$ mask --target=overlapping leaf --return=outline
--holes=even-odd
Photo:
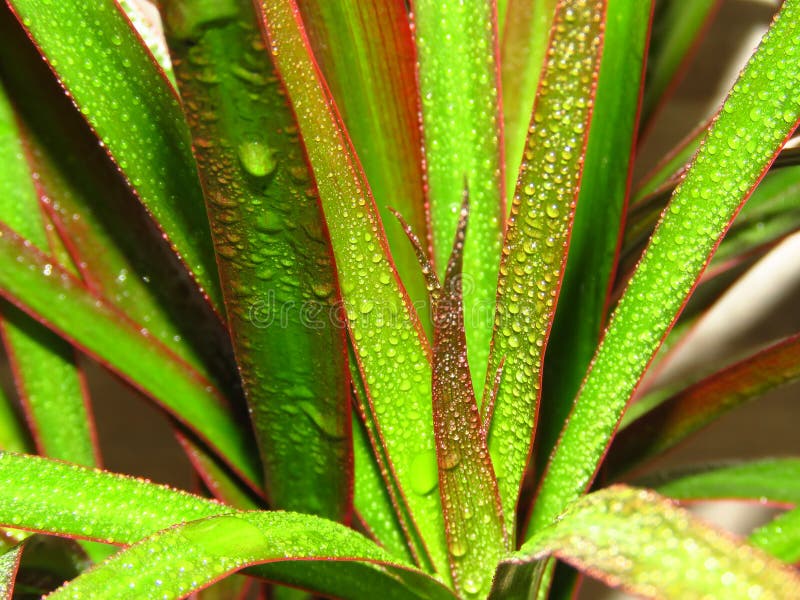
[[[269,59],[251,1],[244,0],[213,7],[177,0],[162,4],[173,63],[192,136],[219,266],[220,279],[236,357],[262,458],[267,494],[272,507],[317,514],[337,520],[348,519],[351,508],[350,390],[344,329],[339,319],[340,301],[328,236],[300,142],[297,138],[295,120]]]
[[[525,573],[515,573],[515,565],[553,555],[612,585],[641,596],[659,598],[709,597],[747,598],[752,596],[786,598],[800,593],[800,577],[797,572],[764,553],[725,533],[713,529],[653,492],[620,486],[615,486],[584,497],[574,503],[559,521],[541,529],[500,570],[496,585],[497,589],[512,585],[515,578]]]
[[[605,2],[576,0],[560,3],[554,26],[557,33],[552,40],[532,117],[526,150],[529,154],[520,171],[501,261],[494,334],[487,389],[493,385],[493,376],[504,359],[505,364],[489,434],[489,447],[496,470],[504,512],[509,530],[514,531],[513,520],[522,477],[530,452],[540,390],[541,364],[559,289],[580,181],[601,49]],[[485,415],[488,395],[485,389],[482,409]]]
[[[672,324],[736,212],[766,171],[783,143],[796,126],[800,108],[800,96],[797,92],[800,79],[800,61],[785,60],[794,53],[800,14],[800,2],[788,0],[758,50],[742,74],[716,120],[686,177],[675,193],[613,317],[550,462],[534,508],[529,534],[552,522],[586,487],[592,479],[623,411],[644,370]]]
[[[769,523],[755,530],[748,539],[751,543],[783,561],[789,563],[800,563],[800,508],[796,508],[781,515]]]
[[[414,21],[425,154],[426,176],[434,266],[440,276],[444,274],[456,228],[465,177],[470,191],[471,219],[470,235],[464,249],[464,304],[468,354],[475,388],[480,389],[484,379],[491,335],[491,315],[495,303],[497,275],[505,214],[505,180],[502,141],[502,120],[498,87],[499,74],[495,18],[492,1],[416,0],[410,2]]]

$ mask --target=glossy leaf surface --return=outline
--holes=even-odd
[[[253,5],[249,0],[227,2],[224,9],[177,0],[162,5],[174,67],[192,136],[214,242],[230,331],[264,468],[267,495],[273,508],[317,514],[336,520],[348,519],[351,508],[350,391],[345,335],[340,316],[340,301],[328,236],[301,145],[296,134],[296,123],[263,41]]]
[[[18,545],[11,549],[3,552],[0,556],[0,598],[7,600],[11,600],[14,592],[14,582],[19,565],[22,552],[24,547],[24,543]]]
[[[392,559],[385,551],[357,533],[338,524],[314,516],[283,512],[241,512],[208,518],[168,529],[130,547],[96,568],[79,577],[50,596],[53,600],[73,598],[83,600],[95,598],[126,597],[134,590],[139,597],[182,598],[193,591],[207,586],[223,576],[251,565],[303,560],[304,568],[290,570],[291,577],[282,576],[280,563],[250,571],[280,582],[288,579],[293,584],[308,588],[320,594],[338,596],[344,594],[349,598],[410,598],[453,599],[452,593],[428,576],[411,568],[392,564]],[[305,562],[316,559],[326,564],[317,568]]]
[[[519,169],[522,162],[534,102],[551,35],[551,30],[556,11],[556,0],[507,0],[506,20],[499,20],[501,34],[501,73],[504,131],[504,152],[507,165],[505,172],[506,193],[510,205],[513,200]]]
[[[396,267],[414,306],[427,306],[427,291],[414,254],[401,228],[388,209],[393,208],[403,215],[424,240],[429,237],[424,205],[422,148],[415,64],[415,53],[408,13],[404,2],[373,0],[346,0],[338,3],[325,0],[300,0],[298,3],[314,54],[339,109],[374,196]],[[427,311],[419,316],[426,322]]]
[[[536,420],[541,378],[541,364],[560,286],[577,195],[580,187],[583,151],[585,147],[601,50],[605,2],[576,0],[560,4],[555,20],[556,35],[551,42],[527,141],[526,154],[518,180],[501,262],[492,351],[482,409],[486,413],[487,391],[501,362],[505,361],[489,435],[489,447],[496,470],[507,527],[511,532],[522,477],[528,458]]]
[[[630,172],[635,144],[638,112],[652,6],[650,1],[608,0],[602,55],[592,118],[564,277],[545,361],[540,421],[538,425],[537,456],[541,468],[551,452],[599,340],[607,313],[611,286],[614,275],[623,215],[627,202]]]
[[[496,296],[497,272],[505,218],[504,165],[502,143],[502,121],[498,88],[499,74],[494,6],[492,1],[416,0],[411,2],[416,44],[428,197],[434,266],[441,277],[444,273],[455,234],[465,179],[470,192],[471,227],[464,251],[464,309],[468,352],[474,386],[479,390],[484,380],[491,336],[491,316]]]
[[[247,479],[254,482],[259,479],[248,437],[227,410],[224,402],[208,381],[199,378],[145,332],[140,331],[101,299],[93,295],[82,285],[45,255],[26,245],[26,241],[3,225],[0,229],[0,291],[76,343],[87,352],[110,366],[127,380],[158,401],[221,453],[222,457]]]
[[[619,486],[614,486],[580,499],[571,506],[559,521],[542,529],[528,541],[507,565],[554,555],[611,585],[641,596],[662,598],[711,597],[747,598],[753,596],[775,598],[790,597],[800,592],[800,578],[796,571],[726,533],[712,529],[669,501],[649,491]],[[508,569],[505,577],[513,577],[513,569]]]
[[[681,500],[727,499],[754,499],[766,502],[794,505],[800,504],[800,459],[785,458],[783,459],[770,459],[706,468],[699,468],[673,474],[667,473],[657,479],[667,479],[654,486],[660,494]]]
[[[670,449],[687,437],[713,422],[716,418],[750,400],[758,397],[770,390],[800,378],[800,335],[794,335],[722,370],[676,393],[653,406],[646,396],[639,405],[634,405],[620,432],[615,438],[606,461],[607,473],[613,477]]]
[[[277,66],[295,110],[302,137],[315,142],[307,146],[308,157],[314,171],[333,247],[348,325],[359,366],[368,392],[369,414],[373,414],[378,425],[378,437],[391,461],[391,468],[438,572],[447,574],[448,568],[440,501],[436,492],[436,459],[432,424],[430,352],[418,319],[393,268],[380,219],[364,175],[333,105],[322,84],[321,75],[310,58],[293,0],[281,0],[264,6],[265,24]]]
[[[552,457],[535,505],[529,534],[548,524],[582,493],[593,477],[622,413],[644,370],[676,318],[734,215],[768,168],[784,141],[795,127],[800,113],[800,96],[797,92],[800,79],[800,61],[786,61],[784,55],[794,53],[794,43],[800,30],[800,2],[789,0],[784,5],[772,28],[743,72],[715,122],[693,164],[674,196],[614,314]]]
[[[788,563],[795,563],[800,562],[800,508],[796,508],[781,515],[769,523],[759,528],[752,533],[749,538],[750,543],[762,549],[772,555]]]
[[[190,141],[178,100],[143,44],[120,9],[113,1],[52,3],[41,0],[15,0],[10,4],[80,109],[153,217],[216,306],[222,305],[208,225],[202,206],[202,194],[191,155]]]

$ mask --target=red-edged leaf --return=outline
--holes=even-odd
[[[721,415],[770,390],[800,378],[800,334],[796,334],[763,350],[664,399],[655,406],[645,398],[631,408],[631,413],[622,424],[623,428],[615,438],[605,462],[606,474],[615,477],[668,450],[689,436],[711,423]]]
[[[468,366],[461,279],[464,243],[467,234],[468,200],[465,192],[452,252],[446,268],[444,281],[440,282],[418,239],[407,223],[401,221],[415,249],[430,292],[434,332],[432,373],[434,430],[436,439],[439,489],[442,500],[452,575],[457,590],[466,597],[483,597],[490,590],[494,566],[504,552],[508,539],[503,523],[502,509],[494,471],[491,462]]]
[[[12,600],[14,592],[14,584],[21,557],[25,542],[23,542],[9,550],[4,551],[0,558],[0,597],[4,600]]]

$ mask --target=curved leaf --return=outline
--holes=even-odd
[[[687,471],[669,472],[648,478],[641,483],[655,488],[660,494],[680,500],[734,499],[750,499],[766,502],[794,505],[800,504],[800,459],[792,458],[770,459],[727,465],[696,468]]]
[[[726,533],[713,529],[669,501],[649,491],[619,486],[613,486],[576,501],[558,521],[540,530],[508,561],[498,577],[499,584],[514,577],[513,565],[554,555],[591,575],[634,594],[656,598],[719,597],[732,598],[788,598],[800,594],[800,577],[795,570]]]
[[[321,594],[354,598],[407,598],[454,599],[453,595],[442,585],[420,571],[393,563],[391,557],[372,542],[344,526],[314,516],[280,512],[241,512],[213,517],[170,528],[132,546],[74,580],[49,596],[53,600],[128,597],[133,589],[136,595],[178,599],[244,567],[266,563],[274,563],[250,571],[278,582],[301,586]],[[295,568],[282,575],[281,562],[304,561],[302,569]]]
[[[749,543],[788,563],[795,563],[800,562],[800,508],[796,508],[781,515],[769,523],[755,530],[749,537]]]
[[[280,0],[263,5],[266,29],[275,61],[294,108],[303,140],[314,140],[306,148],[315,176],[334,251],[348,325],[359,367],[368,392],[365,414],[374,415],[377,436],[391,462],[387,466],[396,478],[402,495],[425,543],[433,563],[440,575],[449,573],[440,502],[436,489],[436,457],[432,423],[430,351],[418,318],[394,270],[379,217],[365,177],[330,96],[326,93],[320,73],[311,59],[294,0]]]
[[[144,330],[139,330],[103,300],[94,295],[47,256],[35,250],[31,244],[0,223],[0,293],[78,345],[83,350],[107,364],[128,381],[162,404],[183,424],[193,429],[248,481],[258,481],[258,472],[247,432],[236,422],[219,394],[208,381],[200,378]]]
[[[263,41],[251,0],[243,0],[211,5],[184,0],[162,2],[168,42],[192,137],[219,265],[220,279],[235,353],[264,467],[266,493],[272,507],[316,514],[336,520],[348,520],[352,502],[349,375],[347,366],[345,332],[339,320],[340,301],[328,235],[304,158],[303,149],[296,136],[296,123]]]
[[[111,0],[100,0],[88,3],[75,1],[53,3],[42,0],[13,0],[9,4],[42,53],[149,211],[217,308],[222,305],[208,225],[202,206],[202,195],[192,157],[189,137],[178,100],[148,51],[118,6]]]
[[[666,398],[659,394],[652,397],[653,401],[662,400],[655,405],[646,397],[632,407],[631,417],[627,417],[619,434],[615,437],[604,465],[607,475],[615,477],[654,457],[663,453],[694,433],[711,423],[722,414],[775,388],[800,378],[800,334],[796,334],[754,354]]]
[[[474,388],[479,389],[484,380],[491,336],[491,312],[495,304],[497,277],[505,214],[505,164],[502,146],[502,120],[498,88],[499,74],[495,7],[493,1],[412,0],[411,5],[417,54],[427,189],[433,262],[440,276],[444,275],[456,229],[465,179],[470,191],[471,228],[464,250],[464,305],[468,354]]]
[[[790,60],[800,28],[800,1],[787,0],[761,45],[739,78],[681,186],[677,189],[611,321],[550,461],[533,512],[529,534],[553,521],[591,482],[620,418],[647,365],[676,318],[736,212],[769,167],[781,146],[796,126],[800,112],[800,60]]]
[[[496,470],[508,531],[514,531],[514,516],[522,478],[531,447],[540,390],[541,365],[561,282],[576,199],[579,192],[584,154],[602,45],[606,2],[576,0],[559,3],[554,28],[557,33],[552,39],[531,122],[526,149],[527,155],[520,171],[501,261],[492,349],[482,409],[486,417],[488,392],[494,384],[493,377],[504,359],[505,363],[489,432],[489,447]]]
[[[629,189],[629,182],[637,130],[637,119],[652,6],[652,1],[608,0],[603,48],[592,117],[564,277],[544,365],[541,406],[537,437],[537,458],[542,468],[554,445],[600,338],[607,314]]]
[[[24,541],[10,550],[4,551],[0,556],[0,597],[4,600],[11,600],[14,592],[14,581],[16,576],[25,542]]]
[[[382,220],[395,265],[414,306],[425,306],[428,300],[424,282],[413,251],[409,246],[401,228],[389,211],[390,206],[405,217],[422,237],[428,238],[424,193],[422,148],[415,64],[415,53],[408,13],[404,2],[371,0],[350,0],[335,2],[324,0],[300,0],[298,3],[315,56],[330,88],[363,167]],[[426,325],[428,315],[420,314]]]

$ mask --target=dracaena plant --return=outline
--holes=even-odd
[[[646,372],[665,361],[742,269],[800,224],[800,172],[787,145],[800,118],[800,0],[786,0],[717,114],[635,186],[630,176],[642,137],[720,3],[716,1],[532,0],[163,0],[157,7],[125,0],[6,0],[0,13],[0,321],[17,395],[0,402],[1,587],[5,597],[100,598],[233,598],[274,587],[275,598],[316,595],[350,598],[569,598],[583,572],[646,597],[793,598],[800,596],[800,513],[791,510],[741,540],[694,518],[678,501],[739,498],[791,508],[800,498],[800,458],[788,457],[654,474],[647,463],[732,408],[800,375],[800,337],[795,335],[667,388],[641,383]],[[102,470],[82,371],[88,355],[162,408],[199,476],[193,494]]]

